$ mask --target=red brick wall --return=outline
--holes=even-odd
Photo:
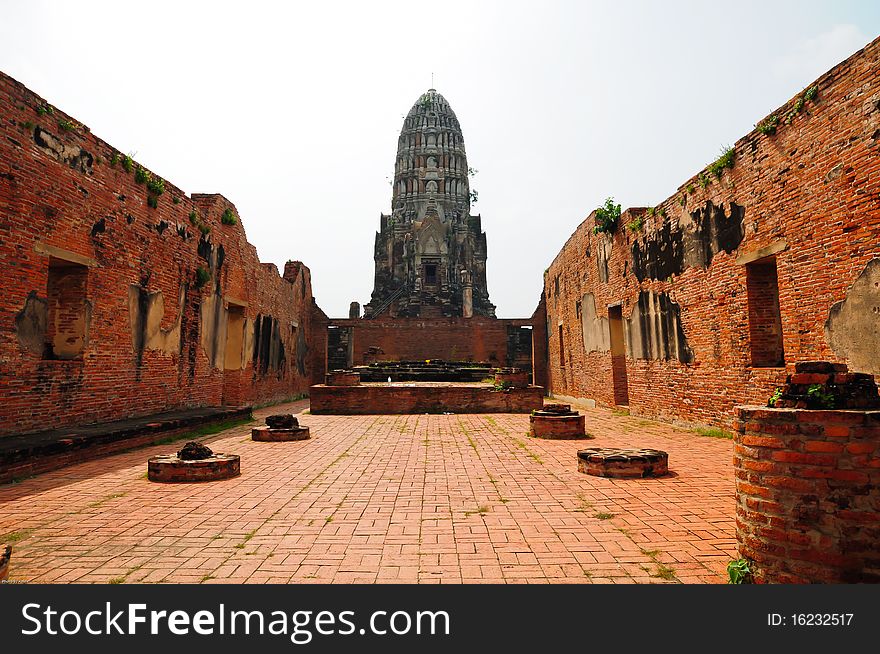
[[[508,349],[508,327],[532,326],[532,350],[529,357],[544,359],[546,346],[544,331],[545,319],[539,306],[534,315],[526,319],[498,319],[475,316],[471,318],[439,318],[429,319],[407,318],[347,319],[331,319],[328,324],[341,328],[351,328],[352,340],[352,365],[362,365],[377,361],[434,359],[489,362],[502,366],[507,365]],[[524,360],[513,363],[529,369],[531,363]],[[381,353],[371,354],[367,351],[371,347],[381,348]],[[540,332],[534,326],[539,324]]]
[[[754,562],[752,569],[756,581],[782,583],[839,583],[880,582],[880,411],[828,411],[737,407],[737,432],[735,438],[736,512],[737,536],[741,555]]]
[[[253,246],[247,242],[242,223],[222,224],[221,217],[228,209],[237,217],[234,206],[221,195],[187,195],[165,180],[161,195],[135,180],[138,163],[131,172],[124,170],[123,154],[10,77],[0,76],[0,280],[0,435],[142,415],[174,408],[207,405],[261,403],[307,392],[312,370],[310,350],[312,299],[309,269],[299,263],[284,280],[274,265],[261,263]],[[46,305],[50,262],[59,258],[85,266],[85,301],[87,305],[87,342],[79,360],[45,360],[38,343],[46,340],[37,317]],[[280,364],[263,371],[243,338],[244,361],[238,370],[225,370],[226,305],[242,305],[248,328],[252,332],[258,317],[270,316],[278,323],[271,350]],[[153,322],[138,320],[146,303],[153,302]],[[199,267],[211,277],[200,287],[196,281]],[[293,324],[304,336],[297,345],[293,341]],[[198,214],[194,225],[189,218],[194,210]],[[155,304],[159,292],[165,305]]]
[[[805,100],[803,92],[775,112],[779,119],[775,135],[753,131],[735,143],[735,165],[722,171],[720,179],[706,172],[707,187],[695,175],[655,208],[625,211],[612,238],[594,232],[594,213],[576,228],[545,274],[551,391],[558,395],[595,399],[601,404],[615,404],[611,353],[607,347],[587,347],[581,324],[585,294],[594,294],[598,329],[607,330],[608,306],[621,303],[624,320],[634,315],[640,296],[663,297],[678,306],[682,340],[676,339],[674,316],[646,320],[640,325],[652,334],[666,334],[665,344],[682,355],[642,359],[627,341],[626,365],[629,405],[632,413],[691,423],[730,424],[735,404],[763,404],[798,360],[846,360],[830,347],[824,328],[832,305],[841,301],[871,260],[880,255],[880,39],[817,80],[817,97]],[[782,339],[786,368],[752,366],[746,261],[776,256]],[[664,263],[674,244],[663,251],[649,249],[648,239],[659,240],[664,229],[694,229],[698,212],[707,210],[707,201],[731,217],[742,207],[742,240],[729,251],[714,251],[707,266],[705,249],[685,249],[683,270],[670,270]],[[637,278],[634,249],[645,252],[654,273]],[[560,332],[564,338],[565,364],[560,366]],[[713,232],[709,237],[724,241],[730,234]],[[880,362],[880,345],[875,337],[873,346]],[[658,344],[648,337],[645,347]]]

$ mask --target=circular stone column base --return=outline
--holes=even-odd
[[[281,428],[272,428],[265,426],[252,429],[252,440],[263,442],[277,442],[298,441],[305,440],[310,438],[309,427]]]
[[[197,482],[221,480],[240,475],[240,457],[236,455],[231,455],[216,453],[212,457],[196,460],[182,460],[175,454],[152,457],[148,461],[148,480],[158,482]]]
[[[7,544],[0,553],[0,581],[6,580],[9,574],[11,554],[12,554],[12,546]]]
[[[578,451],[578,471],[595,476],[621,478],[633,478],[656,477],[668,474],[668,454],[664,451],[649,449],[591,448]]]
[[[588,438],[585,432],[585,416],[577,414],[569,415],[552,414],[537,410],[530,415],[530,428],[529,435],[539,438],[554,439],[581,439]]]

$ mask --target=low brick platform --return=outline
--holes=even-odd
[[[183,434],[199,427],[251,417],[251,406],[239,407],[203,407],[163,413],[119,421],[20,435],[0,437],[0,484],[9,482],[16,478],[26,477],[126,449],[152,444],[156,441]]]
[[[318,385],[310,387],[310,413],[319,414],[355,415],[360,414],[412,414],[435,413],[528,413],[543,406],[543,387],[531,386],[500,391],[487,384],[436,382],[420,383],[369,383],[349,387]]]
[[[880,582],[880,410],[819,410],[738,406],[737,411],[734,465],[736,480],[736,532],[740,555],[750,560],[753,577],[757,583],[843,583]]]
[[[223,480],[240,475],[240,457],[236,455],[229,455],[215,452],[211,457],[195,460],[182,460],[176,454],[155,456],[148,460],[148,480],[156,482],[199,482]]]
[[[8,578],[12,551],[12,546],[7,544],[0,553],[0,581],[4,581]]]
[[[279,442],[298,441],[305,440],[310,438],[310,431],[308,427],[278,428],[271,428],[267,426],[252,428],[252,440],[263,442]]]
[[[648,449],[590,448],[578,451],[578,470],[583,473],[595,476],[621,478],[633,478],[656,477],[668,474],[668,455],[664,451]]]

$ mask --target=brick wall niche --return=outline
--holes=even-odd
[[[752,561],[755,580],[760,583],[841,583],[880,582],[880,411],[780,409],[738,405],[735,441],[736,508],[736,529],[740,555]]]

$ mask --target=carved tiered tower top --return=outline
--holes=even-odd
[[[364,307],[366,319],[386,315],[405,317],[428,317],[481,315],[495,317],[495,307],[489,300],[486,284],[486,238],[481,229],[481,217],[470,215],[470,204],[476,199],[469,186],[469,172],[462,133],[457,118],[445,98],[430,88],[414,104],[404,121],[398,144],[392,199],[392,213],[381,215],[381,227],[375,241],[375,283],[370,303]]]

